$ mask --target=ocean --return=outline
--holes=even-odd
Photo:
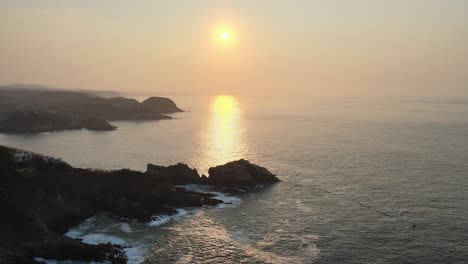
[[[147,163],[170,165],[181,161],[205,175],[210,167],[243,158],[267,168],[281,179],[280,183],[253,191],[213,189],[193,185],[186,188],[213,192],[230,204],[201,208],[181,208],[176,215],[156,217],[151,223],[138,223],[103,214],[94,217],[67,232],[68,236],[81,238],[88,243],[110,242],[125,245],[131,263],[446,263],[468,263],[468,100],[453,98],[292,97],[200,96],[173,96],[173,100],[186,112],[173,115],[174,120],[131,122],[111,122],[119,129],[108,132],[95,132],[84,130],[22,135],[0,135],[0,144],[62,158],[73,166],[106,169],[130,168],[145,171]]]

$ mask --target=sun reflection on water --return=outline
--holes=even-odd
[[[239,156],[243,153],[244,147],[242,140],[242,133],[244,129],[241,119],[241,110],[238,102],[234,96],[217,96],[212,104],[212,115],[210,131],[211,137],[211,152],[214,157],[216,157],[216,165],[230,161],[235,158],[240,158]]]
[[[245,143],[243,138],[245,127],[242,118],[242,113],[240,105],[236,97],[224,95],[214,97],[210,105],[209,114],[205,128],[202,133],[202,144],[199,155],[195,158],[202,173],[206,173],[207,168],[213,166],[226,163],[233,160],[242,158],[245,153]]]

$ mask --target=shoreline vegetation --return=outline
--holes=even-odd
[[[151,97],[140,103],[137,100],[123,97],[116,97],[106,98],[97,96],[93,94],[77,91],[33,89],[18,89],[7,86],[0,88],[0,128],[0,133],[18,134],[23,133],[38,133],[65,130],[86,129],[96,131],[111,131],[118,128],[108,123],[109,121],[130,120],[163,120],[172,118],[165,114],[183,112],[171,99],[163,97]]]
[[[170,166],[161,166],[148,164],[146,172],[123,169],[110,171],[76,168],[60,160],[0,145],[0,206],[3,216],[0,220],[0,263],[34,263],[36,258],[45,259],[126,263],[127,257],[122,246],[110,244],[91,245],[63,235],[71,228],[97,214],[106,212],[122,218],[142,222],[150,222],[153,217],[160,215],[170,215],[177,212],[176,208],[211,206],[223,203],[212,194],[186,190],[179,185],[195,184],[217,186],[230,188],[263,186],[275,183],[280,180],[265,168],[251,163],[243,159],[218,166],[209,169],[209,176],[201,175],[194,169],[182,163]],[[18,153],[28,153],[28,159],[18,161],[17,157]]]

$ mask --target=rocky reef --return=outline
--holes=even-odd
[[[194,183],[227,186],[250,186],[258,184],[273,183],[280,180],[264,168],[242,160],[211,168],[209,177],[200,177],[197,171],[184,164],[179,164],[165,167],[149,164],[147,172],[142,172],[125,169],[109,171],[75,168],[64,162],[48,162],[43,156],[36,154],[27,162],[17,163],[13,157],[18,150],[0,146],[0,209],[3,215],[0,219],[0,263],[34,263],[34,257],[49,259],[126,263],[126,256],[120,246],[108,244],[92,245],[85,244],[78,240],[61,236],[70,228],[98,213],[108,212],[120,217],[146,222],[150,221],[153,216],[160,214],[173,214],[178,207],[200,207],[206,205],[215,205],[224,202],[213,198],[213,194],[189,191],[174,186]]]

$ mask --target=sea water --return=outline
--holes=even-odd
[[[81,238],[88,243],[110,242],[125,245],[130,263],[468,263],[468,100],[453,98],[379,98],[285,97],[281,98],[228,96],[192,97],[171,97],[186,112],[173,115],[174,120],[135,122],[111,122],[119,129],[108,132],[95,132],[84,130],[22,135],[0,135],[0,144],[29,150],[62,158],[74,166],[108,169],[129,168],[144,171],[147,163],[166,165],[184,162],[206,175],[209,167],[242,158],[266,167],[281,179],[280,183],[256,190],[209,190],[228,203],[221,206],[198,208],[181,208],[175,216],[156,216],[151,223],[139,223],[104,214],[95,216],[67,233],[71,237]],[[187,186],[193,190],[203,186]]]

